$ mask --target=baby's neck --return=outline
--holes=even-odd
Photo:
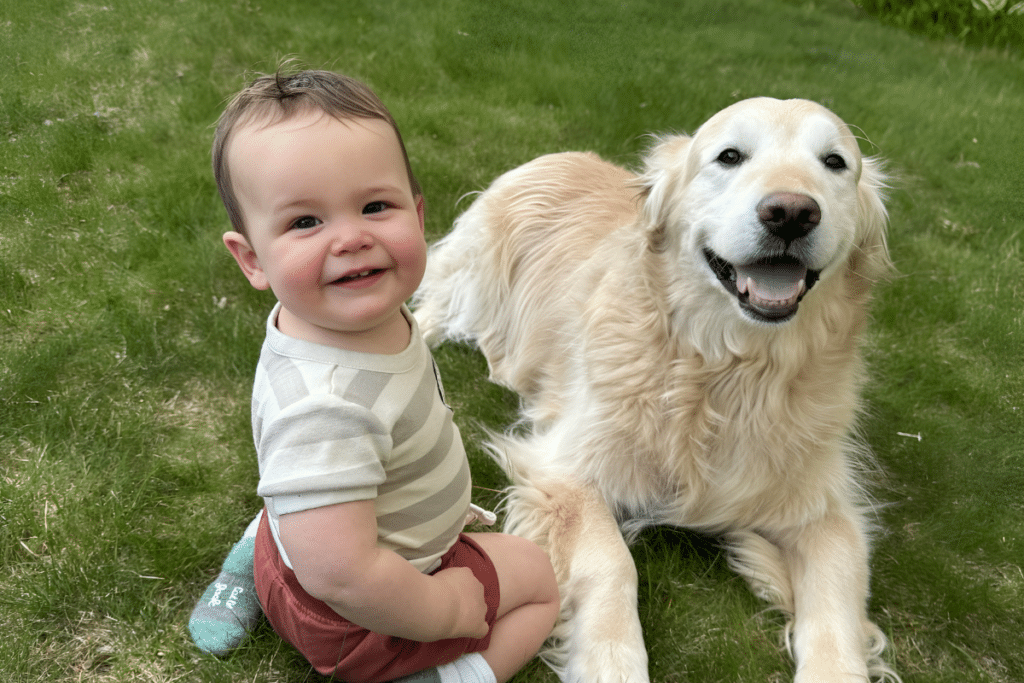
[[[382,355],[396,355],[408,348],[411,338],[411,325],[401,310],[370,329],[353,331],[333,329],[317,325],[296,316],[282,306],[277,318],[276,327],[285,335],[308,342],[355,352]]]

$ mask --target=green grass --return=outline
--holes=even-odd
[[[516,164],[552,150],[591,149],[623,164],[635,164],[649,131],[691,131],[714,111],[747,96],[805,97],[823,102],[863,131],[865,151],[885,156],[895,177],[890,245],[901,275],[880,291],[867,348],[873,377],[864,429],[886,473],[875,493],[882,502],[874,560],[872,614],[895,642],[891,657],[906,682],[1024,681],[1024,320],[1024,84],[1020,34],[987,30],[993,17],[960,12],[962,24],[933,31],[838,0],[717,3],[658,0],[593,0],[575,9],[549,0],[400,2],[384,0],[297,3],[8,0],[0,7],[0,601],[0,676],[6,681],[321,681],[266,628],[226,662],[199,655],[186,631],[188,612],[259,503],[249,423],[249,389],[270,298],[249,288],[218,240],[228,225],[208,168],[212,126],[223,103],[254,70],[270,70],[287,55],[369,81],[394,111],[428,198],[428,234],[442,236],[470,193]],[[657,528],[644,533],[633,548],[641,576],[640,605],[655,681],[784,681],[793,669],[776,644],[779,624],[728,570],[714,539]],[[437,354],[468,445],[481,502],[492,505],[505,481],[477,447],[481,424],[499,428],[514,418],[516,398],[486,382],[485,362],[473,350],[446,346]],[[555,680],[536,664],[518,680]]]

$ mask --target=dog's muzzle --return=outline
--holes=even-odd
[[[786,255],[762,259],[745,265],[734,265],[725,260],[706,247],[703,254],[709,266],[728,293],[736,297],[742,310],[755,321],[772,324],[786,322],[794,316],[803,297],[814,285],[820,277],[820,271],[809,270],[797,258]]]

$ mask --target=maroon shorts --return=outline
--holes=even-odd
[[[254,569],[257,594],[263,610],[275,632],[299,651],[321,675],[337,677],[349,683],[378,683],[451,662],[464,654],[484,650],[489,646],[490,632],[481,639],[461,638],[426,643],[373,633],[343,618],[323,602],[312,597],[301,587],[293,571],[285,565],[278,551],[269,526],[268,514],[265,509],[256,535]],[[484,586],[488,625],[494,627],[500,596],[496,570],[484,550],[468,536],[463,534],[443,557],[437,571],[452,567],[469,567]]]

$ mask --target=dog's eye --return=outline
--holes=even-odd
[[[833,170],[841,170],[847,168],[845,160],[839,154],[832,153],[824,157],[823,162],[826,167]]]
[[[739,164],[743,159],[742,155],[737,149],[729,148],[721,152],[717,158],[718,162],[724,165],[731,166]]]

